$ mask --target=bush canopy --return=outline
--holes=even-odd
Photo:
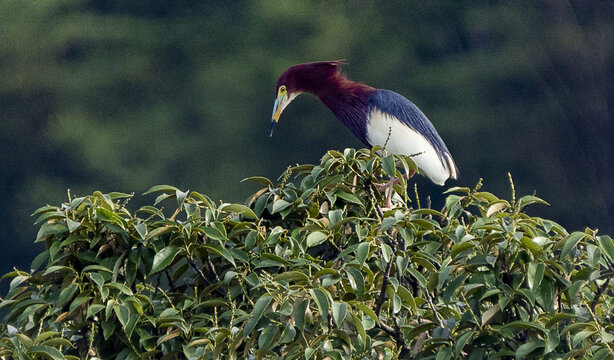
[[[373,359],[493,359],[534,358],[545,359],[614,359],[613,286],[609,283],[614,270],[614,246],[611,238],[590,230],[569,233],[555,222],[526,214],[525,207],[546,202],[533,195],[516,198],[511,177],[512,196],[508,201],[481,190],[481,181],[474,188],[452,187],[441,211],[433,209],[403,177],[417,168],[408,156],[380,156],[376,150],[327,151],[320,164],[289,167],[276,184],[262,176],[245,179],[263,185],[245,204],[216,203],[205,195],[165,185],[152,187],[146,194],[157,194],[154,204],[132,212],[127,208],[132,194],[95,192],[90,196],[71,198],[60,206],[44,206],[34,212],[42,225],[35,242],[44,242],[45,250],[33,260],[30,271],[14,270],[3,277],[11,279],[9,291],[0,304],[5,315],[0,342],[1,359],[178,359]],[[393,208],[385,209],[383,187],[394,177]]]

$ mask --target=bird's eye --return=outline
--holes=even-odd
[[[278,97],[284,95],[286,93],[286,89],[285,85],[283,85],[279,87],[278,92]]]

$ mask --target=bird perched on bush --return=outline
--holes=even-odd
[[[274,104],[270,132],[272,134],[284,109],[300,93],[311,93],[317,96],[336,116],[346,126],[364,143],[371,147],[376,145],[385,146],[388,152],[394,154],[411,155],[421,173],[438,185],[443,185],[448,178],[457,179],[458,170],[447,147],[429,120],[419,108],[406,98],[393,91],[373,88],[367,85],[349,80],[340,72],[341,61],[326,61],[299,64],[286,69],[279,78],[276,85],[277,97]]]

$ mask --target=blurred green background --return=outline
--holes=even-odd
[[[405,94],[427,114],[451,149],[462,176],[450,185],[473,186],[481,176],[485,179],[484,189],[509,197],[508,170],[513,174],[518,193],[535,193],[553,206],[533,209],[573,230],[595,227],[606,233],[614,234],[614,124],[612,115],[614,82],[614,2],[601,0],[471,1],[237,1],[227,2],[184,0],[0,0],[0,185],[1,273],[9,271],[15,265],[25,270],[40,249],[32,245],[37,229],[29,215],[39,206],[64,202],[68,187],[73,195],[84,195],[96,190],[141,193],[152,185],[168,183],[185,190],[196,190],[227,202],[242,202],[257,187],[239,181],[254,174],[275,178],[290,164],[316,162],[326,150],[363,146],[315,97],[303,95],[285,111],[273,139],[269,139],[268,130],[277,77],[289,66],[306,61],[346,59],[345,73],[352,79]],[[421,195],[433,194],[433,207],[442,206],[442,189],[418,178]],[[136,198],[132,207],[154,198]]]

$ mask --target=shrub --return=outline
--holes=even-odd
[[[35,241],[45,243],[45,251],[34,259],[30,272],[16,270],[4,276],[11,279],[10,290],[0,305],[6,313],[0,347],[2,358],[131,359],[143,358],[232,359],[326,359],[399,358],[432,359],[537,358],[544,359],[577,358],[612,359],[614,334],[611,275],[613,271],[614,249],[611,238],[589,230],[569,233],[557,223],[523,213],[527,205],[546,202],[532,195],[504,200],[479,188],[451,188],[442,211],[422,207],[418,195],[408,193],[404,175],[416,168],[411,159],[395,155],[382,157],[371,151],[347,149],[342,153],[330,150],[318,165],[291,166],[276,185],[264,177],[249,178],[264,186],[243,204],[217,204],[205,195],[158,185],[146,192],[158,194],[154,204],[131,212],[125,207],[132,195],[113,193],[74,198],[59,206],[44,206],[34,213],[42,225]],[[393,209],[384,209],[379,187],[395,176]]]

